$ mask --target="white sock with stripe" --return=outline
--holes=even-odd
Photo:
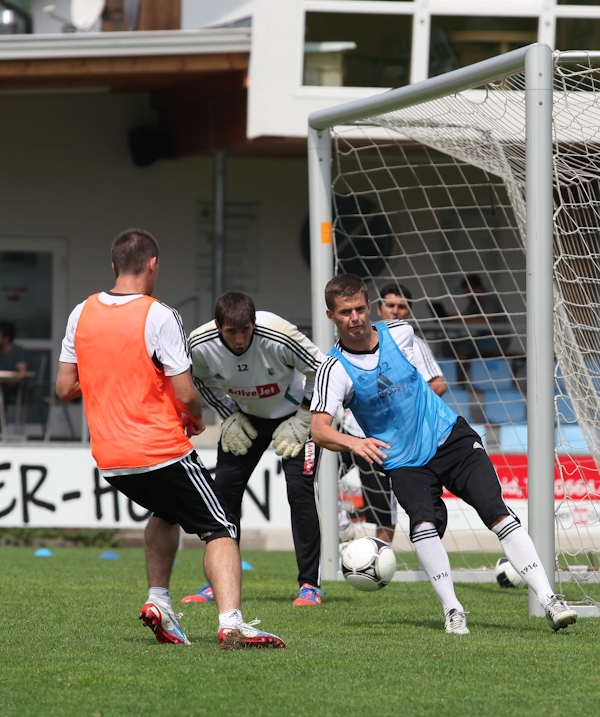
[[[173,611],[169,591],[167,588],[159,587],[150,587],[148,594],[148,601],[154,602],[160,606],[169,609],[167,610]]]
[[[455,593],[448,556],[435,527],[432,523],[423,523],[416,526],[411,537],[419,561],[442,605],[445,616],[454,609],[465,612]]]
[[[545,608],[554,595],[546,574],[533,543],[530,537],[518,521],[510,515],[491,529],[498,537],[506,556],[513,567],[523,578],[529,587],[533,589],[541,606]]]
[[[237,609],[233,609],[219,614],[219,629],[224,627],[229,628],[234,628],[238,626],[244,622],[242,615],[241,610]]]

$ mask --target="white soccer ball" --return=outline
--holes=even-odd
[[[505,556],[502,556],[497,562],[495,568],[495,575],[499,585],[504,588],[522,588],[527,586],[526,582],[518,572],[514,568]]]
[[[384,541],[370,537],[363,537],[352,542],[345,548],[342,554],[342,571],[345,578],[353,587],[363,591],[375,591],[384,587],[391,581],[396,570],[396,559],[393,551]]]

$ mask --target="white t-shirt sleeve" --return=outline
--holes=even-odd
[[[419,337],[415,336],[413,345],[414,355],[414,364],[419,372],[428,383],[435,378],[443,375],[442,371],[433,354],[428,344]]]
[[[304,396],[309,399],[313,393],[317,370],[323,359],[321,352],[318,347],[309,340],[297,327],[286,320],[270,312],[259,311],[257,315],[257,324],[261,335],[267,338],[269,331],[277,332],[280,336],[285,337],[284,341],[273,342],[272,346],[277,353],[279,362],[284,366],[290,366],[305,377]]]
[[[389,322],[388,327],[392,337],[399,349],[408,360],[415,366],[414,347],[414,331],[413,327],[403,321],[399,321],[397,322]]]
[[[75,334],[79,318],[86,302],[84,301],[76,306],[71,313],[68,320],[65,336],[62,342],[61,351],[59,359],[60,362],[69,363],[77,363],[77,358],[75,348]]]
[[[310,410],[314,412],[323,412],[335,417],[340,407],[350,400],[353,394],[353,383],[340,361],[328,355],[318,370]]]
[[[156,302],[151,305],[147,318],[145,338],[148,351],[151,357],[155,355],[162,365],[166,376],[178,375],[190,369],[190,358],[188,345],[181,318],[177,311],[160,302]]]
[[[145,333],[146,346],[150,359],[155,355],[162,365],[165,375],[170,376],[178,375],[190,369],[190,361],[188,345],[181,318],[177,311],[157,301],[151,304],[146,320]],[[59,360],[66,363],[77,363],[77,358],[75,346],[75,338],[78,322],[86,302],[85,301],[75,307],[69,318]],[[122,304],[132,300],[138,295],[132,295],[113,297],[103,293],[99,298],[105,303],[115,303]]]

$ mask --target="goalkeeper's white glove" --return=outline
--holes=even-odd
[[[300,408],[295,415],[285,420],[278,426],[273,434],[273,444],[276,454],[285,459],[296,457],[304,446],[310,433],[311,425],[311,412],[302,408]]]
[[[256,438],[258,434],[248,418],[239,412],[235,412],[228,417],[222,424],[221,439],[222,448],[225,453],[230,452],[234,455],[245,455],[252,444],[252,439]]]

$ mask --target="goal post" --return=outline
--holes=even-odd
[[[552,49],[542,44],[535,44],[413,85],[313,113],[309,117],[308,142],[313,339],[325,353],[333,345],[333,329],[325,314],[323,292],[325,284],[334,274],[334,247],[332,239],[331,130],[335,126],[359,122],[475,88],[524,71],[526,106],[526,179],[527,367],[529,532],[550,579],[554,583],[555,560],[554,539],[554,453],[553,246],[553,175],[552,140],[553,66]],[[339,554],[337,515],[338,479],[336,456],[324,450],[318,477],[323,536],[322,543],[323,577],[326,581],[338,578]],[[529,608],[531,616],[544,614],[535,598],[530,593]]]

